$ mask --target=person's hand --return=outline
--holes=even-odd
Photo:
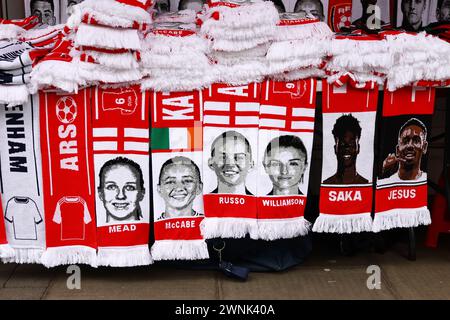
[[[381,174],[381,178],[385,178],[392,175],[393,174],[398,170],[399,162],[405,161],[404,160],[404,159],[397,157],[394,153],[390,153],[383,162],[383,165]]]

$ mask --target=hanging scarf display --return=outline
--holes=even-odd
[[[290,238],[307,234],[310,224],[304,217],[309,178],[309,171],[311,160],[315,114],[316,80],[311,79],[288,82],[280,82],[268,80],[262,85],[259,127],[258,146],[258,234],[260,239],[271,240],[283,238]]]
[[[8,243],[7,237],[5,229],[4,218],[3,220],[4,214],[4,212],[1,201],[1,196],[0,199],[0,211],[2,215],[1,219],[0,220],[0,259],[9,258],[13,257],[14,255],[14,251]]]
[[[203,130],[202,125],[202,91],[197,91],[186,92],[166,93],[152,92],[152,128],[151,132],[152,152],[153,201],[155,242],[151,249],[152,257],[156,260],[186,260],[205,259],[209,257],[206,244],[200,232],[200,224],[204,217],[202,190],[203,186],[202,171],[202,152],[203,148],[202,141]]]
[[[96,87],[94,95],[94,108],[92,116],[94,161],[96,192],[97,231],[98,253],[98,265],[123,267],[130,266],[148,265],[152,263],[148,245],[149,241],[150,203],[151,190],[150,186],[149,141],[149,100],[146,92],[141,93],[138,86],[117,88],[104,88]]]
[[[371,216],[372,204],[372,183],[374,152],[374,135],[377,105],[378,91],[377,85],[374,89],[356,89],[349,85],[338,87],[328,84],[323,80],[323,152],[322,183],[320,193],[320,214],[313,227],[313,232],[346,233],[372,231],[372,220]]]
[[[420,225],[427,225],[431,223],[430,213],[427,207],[427,174],[426,170],[429,132],[434,106],[435,88],[406,87],[392,92],[385,91],[383,107],[381,131],[383,135],[380,147],[380,156],[375,203],[375,215],[373,227],[374,232],[395,228],[408,227],[414,227]]]
[[[45,266],[50,267],[65,264],[88,264],[95,267],[97,254],[96,249],[95,197],[92,147],[89,135],[91,131],[91,117],[90,89],[85,89],[74,95],[45,92],[40,92],[41,118],[41,138],[44,184],[44,201],[47,241],[47,248],[42,257],[42,262]]]
[[[39,97],[35,95],[30,97],[28,104],[11,107],[2,105],[0,111],[0,138],[1,180],[2,201],[4,209],[4,220],[8,242],[15,251],[14,257],[3,260],[8,262],[23,263],[39,263],[45,247],[45,223],[44,219],[42,181],[39,118]]]
[[[222,237],[241,238],[249,234],[253,238],[257,238],[257,208],[256,197],[257,173],[255,167],[257,156],[260,94],[260,84],[252,83],[247,85],[237,86],[229,86],[225,84],[215,84],[204,90],[203,149],[204,196],[205,218],[202,222],[201,228],[203,236],[207,238]]]

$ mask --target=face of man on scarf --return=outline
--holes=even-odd
[[[52,5],[49,1],[33,1],[35,2],[31,2],[31,15],[37,16],[39,20],[40,23],[52,26],[56,24],[56,18],[54,14],[54,9]]]
[[[220,183],[222,183],[228,186],[236,186],[245,184],[245,180],[248,174],[250,169],[252,169],[254,165],[249,148],[246,142],[242,138],[231,135],[218,139],[212,147],[213,149],[213,156],[208,160],[208,164],[211,169],[214,170]]]
[[[308,18],[306,17],[312,18],[312,17],[320,20],[321,21],[325,20],[324,19],[324,15],[323,8],[319,2],[321,0],[300,0],[296,3],[295,7],[294,12],[299,13],[302,17],[303,18]]]
[[[266,155],[264,165],[266,172],[269,176],[273,184],[274,188],[282,190],[298,186],[302,179],[306,168],[306,155],[301,152],[300,150],[293,147],[284,147],[281,146],[277,147],[272,147],[270,153]]]
[[[411,125],[404,128],[399,137],[398,142],[396,149],[396,156],[399,161],[401,167],[411,170],[420,166],[422,155],[426,153],[428,144],[425,138],[424,130],[420,127],[416,125]]]
[[[404,16],[404,18],[416,31],[420,26],[422,22],[422,15],[426,5],[426,0],[402,0],[401,8]]]
[[[338,166],[342,166],[344,168],[350,167],[355,165],[356,163],[357,156],[359,153],[360,148],[359,143],[359,138],[353,132],[349,131],[345,131],[344,135],[340,137],[335,137],[335,152],[338,162]]]
[[[132,219],[133,217],[137,220],[139,217],[140,211],[139,202],[143,200],[145,190],[140,188],[141,183],[140,179],[142,179],[133,168],[127,165],[113,165],[105,171],[102,183],[98,190],[100,199],[102,200],[108,216],[116,220],[122,221]]]
[[[440,22],[450,22],[450,0],[443,0],[441,5],[436,8],[436,17],[439,23]]]
[[[202,184],[199,176],[193,165],[186,163],[177,163],[168,165],[164,168],[157,188],[158,192],[165,202],[166,206],[166,211],[181,210],[189,207],[192,209],[194,199],[202,193]]]

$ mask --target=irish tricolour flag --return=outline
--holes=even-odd
[[[151,135],[152,146],[152,150],[157,150],[188,151],[193,151],[202,150],[203,139],[202,138],[202,127],[197,127],[185,128],[153,128]]]

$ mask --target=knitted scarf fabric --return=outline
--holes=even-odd
[[[4,211],[1,204],[1,196],[0,198],[0,206],[2,217],[0,220],[0,259],[2,259],[9,258],[14,256],[14,251],[8,243],[7,237],[5,229],[5,225],[3,217],[4,217]]]
[[[374,151],[374,135],[378,93],[378,88],[370,89],[356,89],[348,85],[337,87],[327,84],[324,79],[323,84],[323,150],[322,183],[320,193],[320,214],[313,227],[313,231],[318,232],[341,233],[348,233],[368,231],[372,231],[372,220],[371,216],[372,204],[372,182]]]
[[[329,44],[332,33],[329,27],[323,22],[321,22],[317,19],[303,19],[298,17],[302,14],[290,13],[280,14],[280,21],[277,26],[277,31],[275,35],[275,41],[271,44],[266,56],[270,76],[275,79],[289,81],[312,77],[320,77],[324,75],[323,67],[325,59],[329,51]]]
[[[0,110],[0,137],[3,142],[0,146],[1,167],[1,183],[2,201],[4,209],[4,219],[8,241],[15,251],[14,257],[4,260],[8,262],[23,263],[39,263],[45,247],[45,223],[44,218],[40,139],[39,120],[39,96],[31,96],[28,104],[12,107],[2,106]]]
[[[184,260],[205,259],[209,257],[206,244],[200,232],[200,224],[204,217],[202,190],[203,186],[202,170],[203,155],[202,134],[202,91],[197,91],[169,93],[152,92],[152,129],[151,133],[152,145],[153,197],[155,242],[151,249],[152,257],[156,260]]]
[[[155,29],[146,35],[143,46],[141,67],[143,68],[143,72],[147,77],[142,82],[141,90],[170,91],[187,91],[205,88],[214,82],[215,77],[211,67],[210,62],[206,54],[208,50],[208,44],[206,40],[198,35],[194,24],[169,23],[170,22],[155,24]]]
[[[257,171],[255,165],[257,157],[260,93],[260,84],[251,83],[247,85],[237,86],[230,86],[223,84],[215,84],[204,90],[203,149],[204,196],[205,218],[201,226],[202,234],[207,238],[222,237],[241,238],[249,234],[253,238],[257,238],[257,200],[256,196],[257,188]]]
[[[42,158],[44,182],[44,201],[47,239],[47,248],[42,257],[42,262],[47,268],[63,264],[88,264],[96,267],[96,256],[95,192],[92,148],[91,131],[91,89],[85,89],[74,95],[40,92],[41,106],[41,132]]]
[[[378,166],[377,188],[375,202],[375,215],[373,227],[374,232],[395,228],[410,227],[431,224],[430,213],[427,207],[427,176],[426,167],[428,155],[428,147],[429,131],[431,127],[431,120],[434,108],[435,88],[406,87],[392,92],[385,92],[383,107],[381,130],[383,137],[380,147],[380,162]]]
[[[115,266],[119,267],[147,265],[152,263],[148,245],[149,241],[150,203],[151,190],[150,185],[150,169],[149,100],[146,92],[141,93],[138,86],[119,88],[96,88],[94,95],[94,105],[92,117],[94,159],[96,194],[98,261],[98,266]]]
[[[39,20],[37,16],[32,16],[22,19],[16,19],[12,20],[4,19],[0,19],[0,39],[11,40],[16,39],[23,33],[28,30],[33,28],[39,24]]]
[[[304,217],[304,213],[307,197],[313,138],[315,114],[316,80],[310,79],[291,82],[278,82],[269,80],[263,83],[262,88],[259,126],[258,147],[258,235],[260,239],[271,240],[283,238],[290,238],[307,234],[310,224]]]

